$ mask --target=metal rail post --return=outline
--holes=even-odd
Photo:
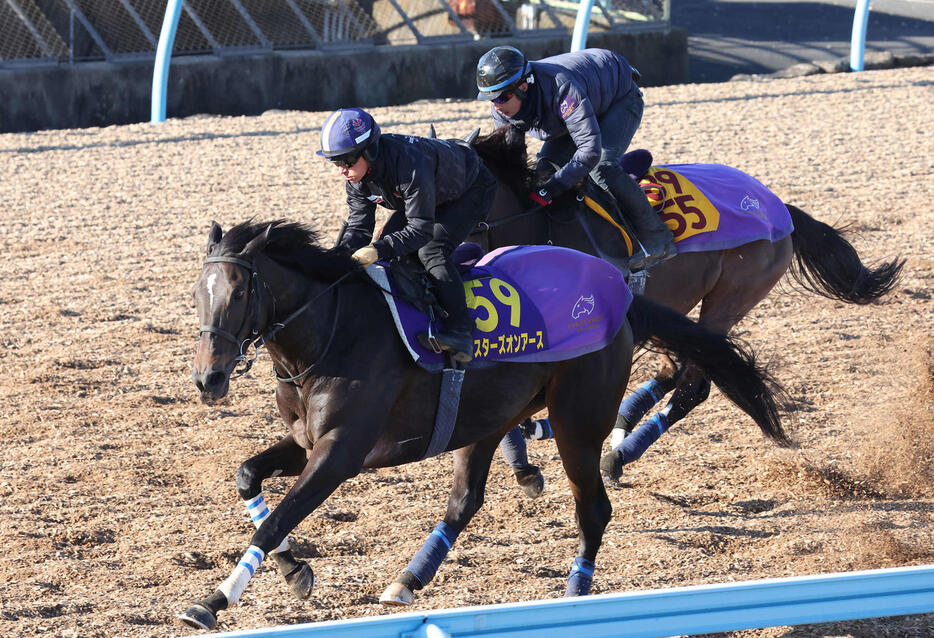
[[[851,40],[850,61],[850,67],[852,71],[860,71],[864,70],[864,61],[865,39],[868,21],[869,9],[869,0],[857,0],[857,4],[855,9]]]
[[[184,0],[168,0],[167,6],[159,39],[156,52],[153,77],[151,111],[151,123],[157,123],[164,122],[166,118],[166,100],[168,75],[171,59],[171,54],[182,7]]]
[[[580,0],[577,16],[576,17],[574,30],[572,38],[571,51],[578,51],[586,48],[587,32],[594,0]]]

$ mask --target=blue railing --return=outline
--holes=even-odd
[[[637,592],[411,613],[214,634],[224,638],[437,638],[457,637],[516,638],[521,635],[539,638],[563,638],[572,634],[593,638],[608,637],[646,638],[858,619],[934,612],[934,565],[677,588]]]

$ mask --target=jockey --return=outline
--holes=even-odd
[[[353,258],[365,266],[379,260],[386,261],[416,252],[434,285],[437,300],[448,315],[437,338],[442,348],[450,352],[455,360],[465,362],[472,359],[474,321],[469,317],[462,280],[450,258],[451,253],[488,214],[496,189],[495,179],[470,146],[459,140],[443,140],[393,134],[382,134],[370,114],[359,108],[335,110],[325,121],[320,133],[321,149],[316,153],[334,163],[346,179],[346,197],[350,212],[339,246],[353,252]],[[376,204],[404,213],[405,226],[373,241]]]
[[[634,258],[631,269],[645,268],[672,256],[675,251],[672,232],[659,218],[636,183],[620,166],[620,161],[641,121],[644,107],[642,93],[636,84],[639,74],[620,54],[604,49],[591,49],[563,54],[536,61],[527,61],[523,53],[512,46],[497,46],[479,59],[476,75],[479,100],[490,100],[492,116],[498,127],[507,124],[521,134],[527,133],[545,141],[537,157],[552,159],[563,166],[531,196],[538,204],[547,205],[555,197],[580,182],[588,173],[601,188],[610,192],[632,222],[645,254]]]

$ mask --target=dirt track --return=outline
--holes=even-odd
[[[340,177],[314,152],[325,113],[276,112],[253,118],[200,118],[111,128],[0,135],[3,273],[0,280],[2,436],[5,446],[0,467],[0,543],[7,548],[0,561],[0,636],[163,637],[195,633],[171,623],[173,616],[224,580],[253,533],[232,483],[237,465],[284,433],[274,408],[268,357],[234,385],[228,404],[215,409],[199,404],[187,371],[197,332],[190,295],[212,218],[227,227],[248,217],[306,220],[332,238],[345,212]],[[787,201],[836,226],[850,225],[851,239],[867,262],[907,257],[903,281],[882,304],[851,307],[780,286],[738,327],[798,402],[783,421],[801,445],[796,451],[777,450],[719,392],[625,472],[625,484],[609,491],[615,512],[598,559],[594,593],[930,563],[934,561],[934,213],[934,67],[774,80],[649,88],[645,121],[633,145],[649,147],[659,163],[716,162],[733,165],[757,177]],[[348,482],[294,533],[298,555],[309,558],[319,581],[311,601],[295,601],[274,569],[264,566],[237,607],[221,615],[221,629],[240,629],[379,614],[378,594],[399,572],[444,512],[451,457],[444,455],[417,465],[366,473]],[[484,508],[463,534],[433,583],[419,594],[413,610],[559,597],[577,544],[572,500],[551,441],[530,448],[549,480],[545,495],[534,502],[521,497],[504,465],[495,461]],[[425,134],[433,121],[441,137],[490,126],[483,105],[471,101],[373,109],[386,131]],[[934,636],[934,615],[736,633],[743,636]],[[277,503],[288,483],[278,478],[267,482],[266,499]]]

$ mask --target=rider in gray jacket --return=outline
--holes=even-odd
[[[517,48],[501,45],[481,56],[477,70],[478,99],[492,101],[492,117],[498,126],[507,125],[545,141],[539,155],[562,166],[537,192],[535,200],[547,205],[554,197],[577,184],[589,173],[597,184],[611,193],[632,223],[644,250],[644,262],[635,256],[630,268],[645,268],[675,254],[671,230],[659,218],[636,183],[620,166],[620,161],[641,121],[644,106],[641,92],[636,84],[639,74],[622,55],[603,49],[588,49],[529,62]]]

